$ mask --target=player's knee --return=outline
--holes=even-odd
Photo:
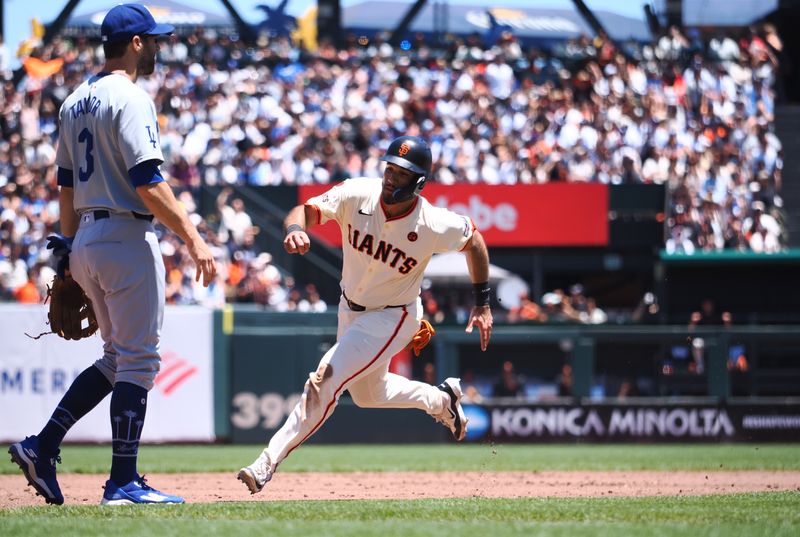
[[[118,365],[115,377],[115,382],[127,382],[141,387],[149,391],[155,386],[155,379],[159,371],[158,363],[146,362],[140,362],[138,363],[127,363]]]
[[[155,384],[153,379],[148,378],[140,376],[123,373],[124,374],[117,374],[114,384],[122,382],[135,385],[140,387],[149,392],[154,388]]]
[[[354,403],[357,406],[361,408],[380,408],[385,401],[385,398],[380,395],[382,392],[371,385],[366,385],[362,382],[358,386],[350,387],[349,392]]]
[[[95,361],[94,365],[105,377],[112,385],[115,381],[117,368],[116,367],[116,361],[107,354],[101,358]]]
[[[353,403],[357,406],[361,408],[369,408],[370,401],[368,397],[366,397],[359,391],[354,390],[350,390],[349,392],[351,396]]]
[[[315,372],[311,373],[305,385],[302,400],[303,405],[301,415],[304,420],[308,415],[321,406],[323,397],[330,396],[334,394],[327,394],[328,391],[334,389],[330,387],[330,380],[333,374],[333,368],[328,363],[322,363]]]

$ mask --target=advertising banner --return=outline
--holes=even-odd
[[[448,186],[432,183],[426,185],[422,195],[434,205],[448,208],[456,212],[470,217],[489,245],[493,247],[571,247],[606,246],[609,242],[609,226],[608,222],[609,200],[608,186],[601,184],[569,183],[551,183],[539,185],[454,185]],[[324,225],[311,228],[310,232],[317,238],[335,246],[341,245],[341,234],[335,222]],[[329,189],[330,185],[299,186],[298,196],[301,203]]]
[[[466,441],[526,442],[604,441],[637,442],[706,442],[729,441],[753,442],[776,441],[800,441],[800,405],[763,404],[755,405],[751,404],[699,405],[675,403],[667,404],[636,404],[543,405],[464,405],[469,423]]]
[[[55,335],[46,335],[35,341],[24,334],[36,335],[48,329],[46,307],[9,304],[0,306],[0,315],[4,320],[0,328],[0,340],[4,341],[0,365],[0,408],[4,409],[0,423],[0,442],[11,442],[39,432],[73,380],[102,354],[102,340],[99,334],[79,341],[66,341]],[[161,369],[148,396],[146,421],[142,435],[143,442],[184,441],[214,441],[213,405],[212,312],[204,308],[188,306],[167,306],[165,313],[160,350],[162,358]],[[106,398],[70,430],[65,440],[76,442],[110,441],[111,432],[109,409],[110,396]]]

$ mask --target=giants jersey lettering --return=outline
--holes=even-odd
[[[305,203],[317,211],[321,224],[334,219],[341,228],[344,255],[341,286],[349,299],[368,308],[407,304],[415,300],[419,294],[424,270],[433,254],[463,249],[476,229],[469,218],[432,205],[421,195],[406,213],[393,217],[387,217],[381,199],[382,181],[374,178],[353,178],[338,185],[321,195],[310,199]]]
[[[76,89],[62,104],[59,116],[60,128],[56,159],[57,166],[73,171],[74,205],[77,211],[93,208],[104,208],[114,211],[149,212],[133,186],[127,171],[146,160],[164,161],[160,145],[155,106],[146,93],[128,78],[118,74],[101,73],[92,77]]]

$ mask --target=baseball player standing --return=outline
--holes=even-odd
[[[61,230],[71,272],[93,304],[104,345],[104,355],[75,379],[41,432],[9,447],[13,461],[19,465],[31,486],[49,503],[62,504],[64,499],[57,481],[55,462],[60,462],[59,445],[70,427],[111,393],[110,409],[113,453],[110,477],[106,484],[101,504],[182,503],[184,499],[152,489],[136,471],[138,448],[145,417],[147,396],[161,365],[158,350],[165,300],[165,270],[152,220],[154,216],[184,240],[197,267],[196,278],[208,286],[217,270],[209,249],[187,217],[158,169],[163,161],[154,102],[135,83],[136,79],[154,73],[158,36],[173,32],[173,26],[156,23],[149,11],[140,4],[121,4],[109,10],[102,23],[101,32],[106,60],[104,69],[83,83],[65,100],[60,111],[60,127],[57,157]]]
[[[437,387],[388,372],[391,357],[408,345],[419,329],[423,311],[419,294],[424,271],[433,254],[456,250],[463,250],[475,290],[475,301],[466,330],[471,333],[474,325],[479,328],[481,349],[486,351],[492,328],[488,282],[489,260],[485,242],[469,218],[432,205],[419,195],[431,170],[431,151],[423,140],[417,137],[403,136],[392,141],[382,159],[387,162],[382,181],[372,178],[350,179],[292,209],[285,220],[286,234],[283,247],[290,253],[305,254],[311,246],[306,230],[309,226],[335,220],[341,228],[343,247],[342,297],[339,304],[337,342],[323,357],[305,385],[301,400],[257,459],[239,471],[238,476],[254,494],[262,489],[285,458],[320,428],[331,415],[343,391],[348,390],[357,406],[376,408],[416,408],[424,411],[449,428],[456,440],[464,439],[467,423],[460,402],[462,395],[459,378],[449,378]]]

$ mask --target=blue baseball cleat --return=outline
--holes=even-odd
[[[183,497],[172,495],[161,492],[147,485],[144,476],[137,476],[134,480],[119,488],[110,478],[106,483],[101,505],[156,504],[178,504],[186,502]]]
[[[60,505],[64,503],[64,498],[59,486],[56,476],[56,464],[61,462],[58,449],[54,454],[46,454],[40,451],[38,436],[28,436],[22,441],[11,445],[8,450],[12,461],[18,465],[24,474],[29,484],[45,499],[46,503]]]

